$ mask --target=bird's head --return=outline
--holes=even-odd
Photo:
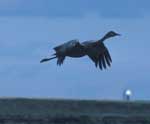
[[[116,36],[120,36],[121,35],[113,31],[109,31],[105,36],[105,38],[108,38]]]

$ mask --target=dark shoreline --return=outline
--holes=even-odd
[[[90,100],[83,100],[51,99],[47,99],[15,98],[0,98],[0,124],[3,123],[3,124],[8,123],[17,124],[22,123],[29,124],[27,123],[34,124],[42,124],[40,123],[46,124],[50,123],[56,124],[54,123],[61,124],[67,124],[65,123],[74,124],[76,123],[81,124],[108,124],[106,123],[113,124],[117,124],[115,123],[122,124],[150,124],[150,102],[148,101],[133,101],[129,102],[121,101]]]

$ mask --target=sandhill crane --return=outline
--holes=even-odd
[[[116,36],[120,36],[120,34],[116,33],[114,31],[110,31],[104,35],[104,37],[99,40],[93,40],[87,41],[80,43],[79,40],[76,39],[66,42],[65,43],[58,46],[54,47],[54,49],[56,53],[52,55],[54,56],[50,58],[45,58],[40,61],[41,63],[57,58],[57,65],[60,65],[64,63],[65,57],[72,57],[77,58],[82,57],[87,55],[95,64],[96,68],[99,64],[99,68],[102,70],[103,68],[106,69],[108,64],[108,66],[111,66],[112,60],[110,54],[108,50],[104,44],[104,41],[109,38]]]

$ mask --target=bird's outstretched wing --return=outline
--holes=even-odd
[[[111,58],[110,54],[108,50],[104,44],[105,43],[100,42],[95,44],[90,43],[92,44],[89,44],[87,52],[89,54],[87,54],[92,61],[94,62],[96,67],[97,67],[98,65],[101,70],[104,69],[108,68],[107,67],[107,66],[111,66],[112,59]]]
[[[65,59],[65,56],[58,56],[60,57],[56,57],[58,58],[57,61],[57,65],[61,66],[63,63]]]

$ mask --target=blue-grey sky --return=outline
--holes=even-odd
[[[150,99],[149,91],[150,83],[150,59],[149,55],[150,51],[150,39],[149,35],[150,31],[150,1],[146,0],[112,0],[114,1],[106,0],[29,0],[0,0],[0,54],[1,58],[0,65],[0,97],[33,97],[66,98],[95,99],[121,99],[123,90],[126,88],[130,88],[133,92],[133,99]],[[123,35],[122,36],[110,39],[105,42],[111,54],[113,60],[112,67],[103,71],[97,70],[91,60],[87,57],[77,59],[71,58],[67,58],[61,67],[56,66],[56,60],[44,64],[40,64],[39,61],[44,57],[50,56],[54,52],[53,47],[66,41],[77,38],[82,42],[82,41],[101,38],[108,30],[113,30]]]

